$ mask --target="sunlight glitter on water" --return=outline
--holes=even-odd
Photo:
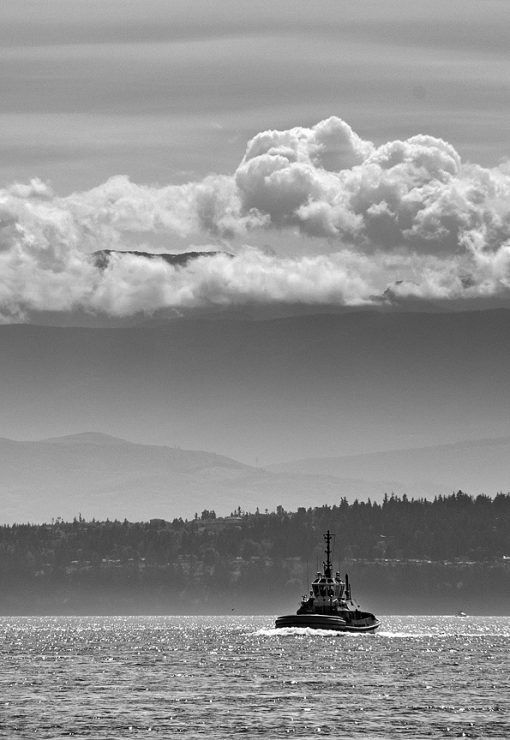
[[[510,618],[384,617],[382,631],[373,635],[352,635],[310,630],[275,630],[273,617],[4,618],[0,620],[0,650],[3,669],[0,679],[0,738],[52,738],[65,735],[85,738],[203,736],[214,738],[338,735],[350,738],[469,737],[510,738],[509,674]]]

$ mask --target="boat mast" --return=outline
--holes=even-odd
[[[332,567],[331,560],[331,553],[330,544],[332,536],[329,530],[327,530],[326,534],[323,535],[324,539],[326,542],[326,551],[325,549],[326,560],[323,565],[324,565],[324,574],[327,578],[331,578]]]

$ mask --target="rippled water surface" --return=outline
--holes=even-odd
[[[80,738],[198,737],[227,738],[240,736],[259,738],[338,736],[345,738],[438,738],[449,737],[510,738],[510,618],[385,617],[377,635],[352,635],[303,630],[274,630],[272,617],[20,618],[0,618],[0,738],[54,738],[68,736]]]

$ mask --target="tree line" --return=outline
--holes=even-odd
[[[475,572],[489,590],[507,590],[510,567],[510,495],[501,493],[492,498],[482,495],[473,498],[462,491],[430,500],[386,495],[382,503],[340,500],[337,505],[303,508],[291,513],[279,506],[272,512],[246,513],[239,508],[228,517],[217,517],[213,510],[205,510],[190,520],[177,518],[172,521],[155,519],[145,522],[83,520],[81,516],[68,523],[59,519],[46,524],[17,524],[0,526],[0,610],[4,613],[27,613],[31,603],[46,604],[39,609],[50,612],[55,608],[84,611],[87,600],[95,600],[96,612],[110,609],[137,611],[137,598],[157,613],[210,607],[213,611],[230,602],[254,604],[265,598],[272,603],[298,595],[323,560],[323,534],[328,528],[333,534],[333,566],[361,574],[365,591],[402,589],[403,582],[408,593],[415,593],[417,576],[424,594],[439,590],[466,589]]]

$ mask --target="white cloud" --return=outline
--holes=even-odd
[[[510,179],[501,172],[462,164],[459,155],[451,145],[439,139],[420,135],[404,141],[393,141],[376,148],[369,142],[363,142],[345,123],[341,128],[338,119],[329,119],[313,128],[258,134],[248,146],[246,156],[237,171],[236,178],[244,208],[255,208],[270,216],[273,226],[294,226],[311,235],[337,238],[360,249],[392,249],[403,246],[418,252],[453,253],[461,249],[464,234],[475,229],[483,230],[487,247],[494,248],[510,237],[508,196]],[[334,136],[339,130],[343,136]],[[318,141],[324,142],[321,150]]]
[[[33,311],[82,309],[120,316],[167,307],[273,301],[356,305],[403,298],[448,299],[507,296],[510,288],[510,172],[508,166],[490,169],[462,162],[452,145],[424,134],[378,146],[361,139],[342,119],[330,118],[313,127],[261,132],[249,142],[243,160],[233,175],[211,175],[201,181],[163,187],[134,184],[125,176],[114,176],[98,188],[61,198],[39,179],[0,190],[0,313],[4,320],[18,320]],[[167,241],[170,252],[173,238],[211,242],[211,249],[263,232],[268,240],[273,230],[294,230],[322,242],[322,254],[296,257],[270,255],[249,247],[233,256],[206,257],[178,269],[160,260],[148,260],[130,255],[114,257],[104,271],[95,265],[89,254],[99,249],[144,249],[154,236]]]

